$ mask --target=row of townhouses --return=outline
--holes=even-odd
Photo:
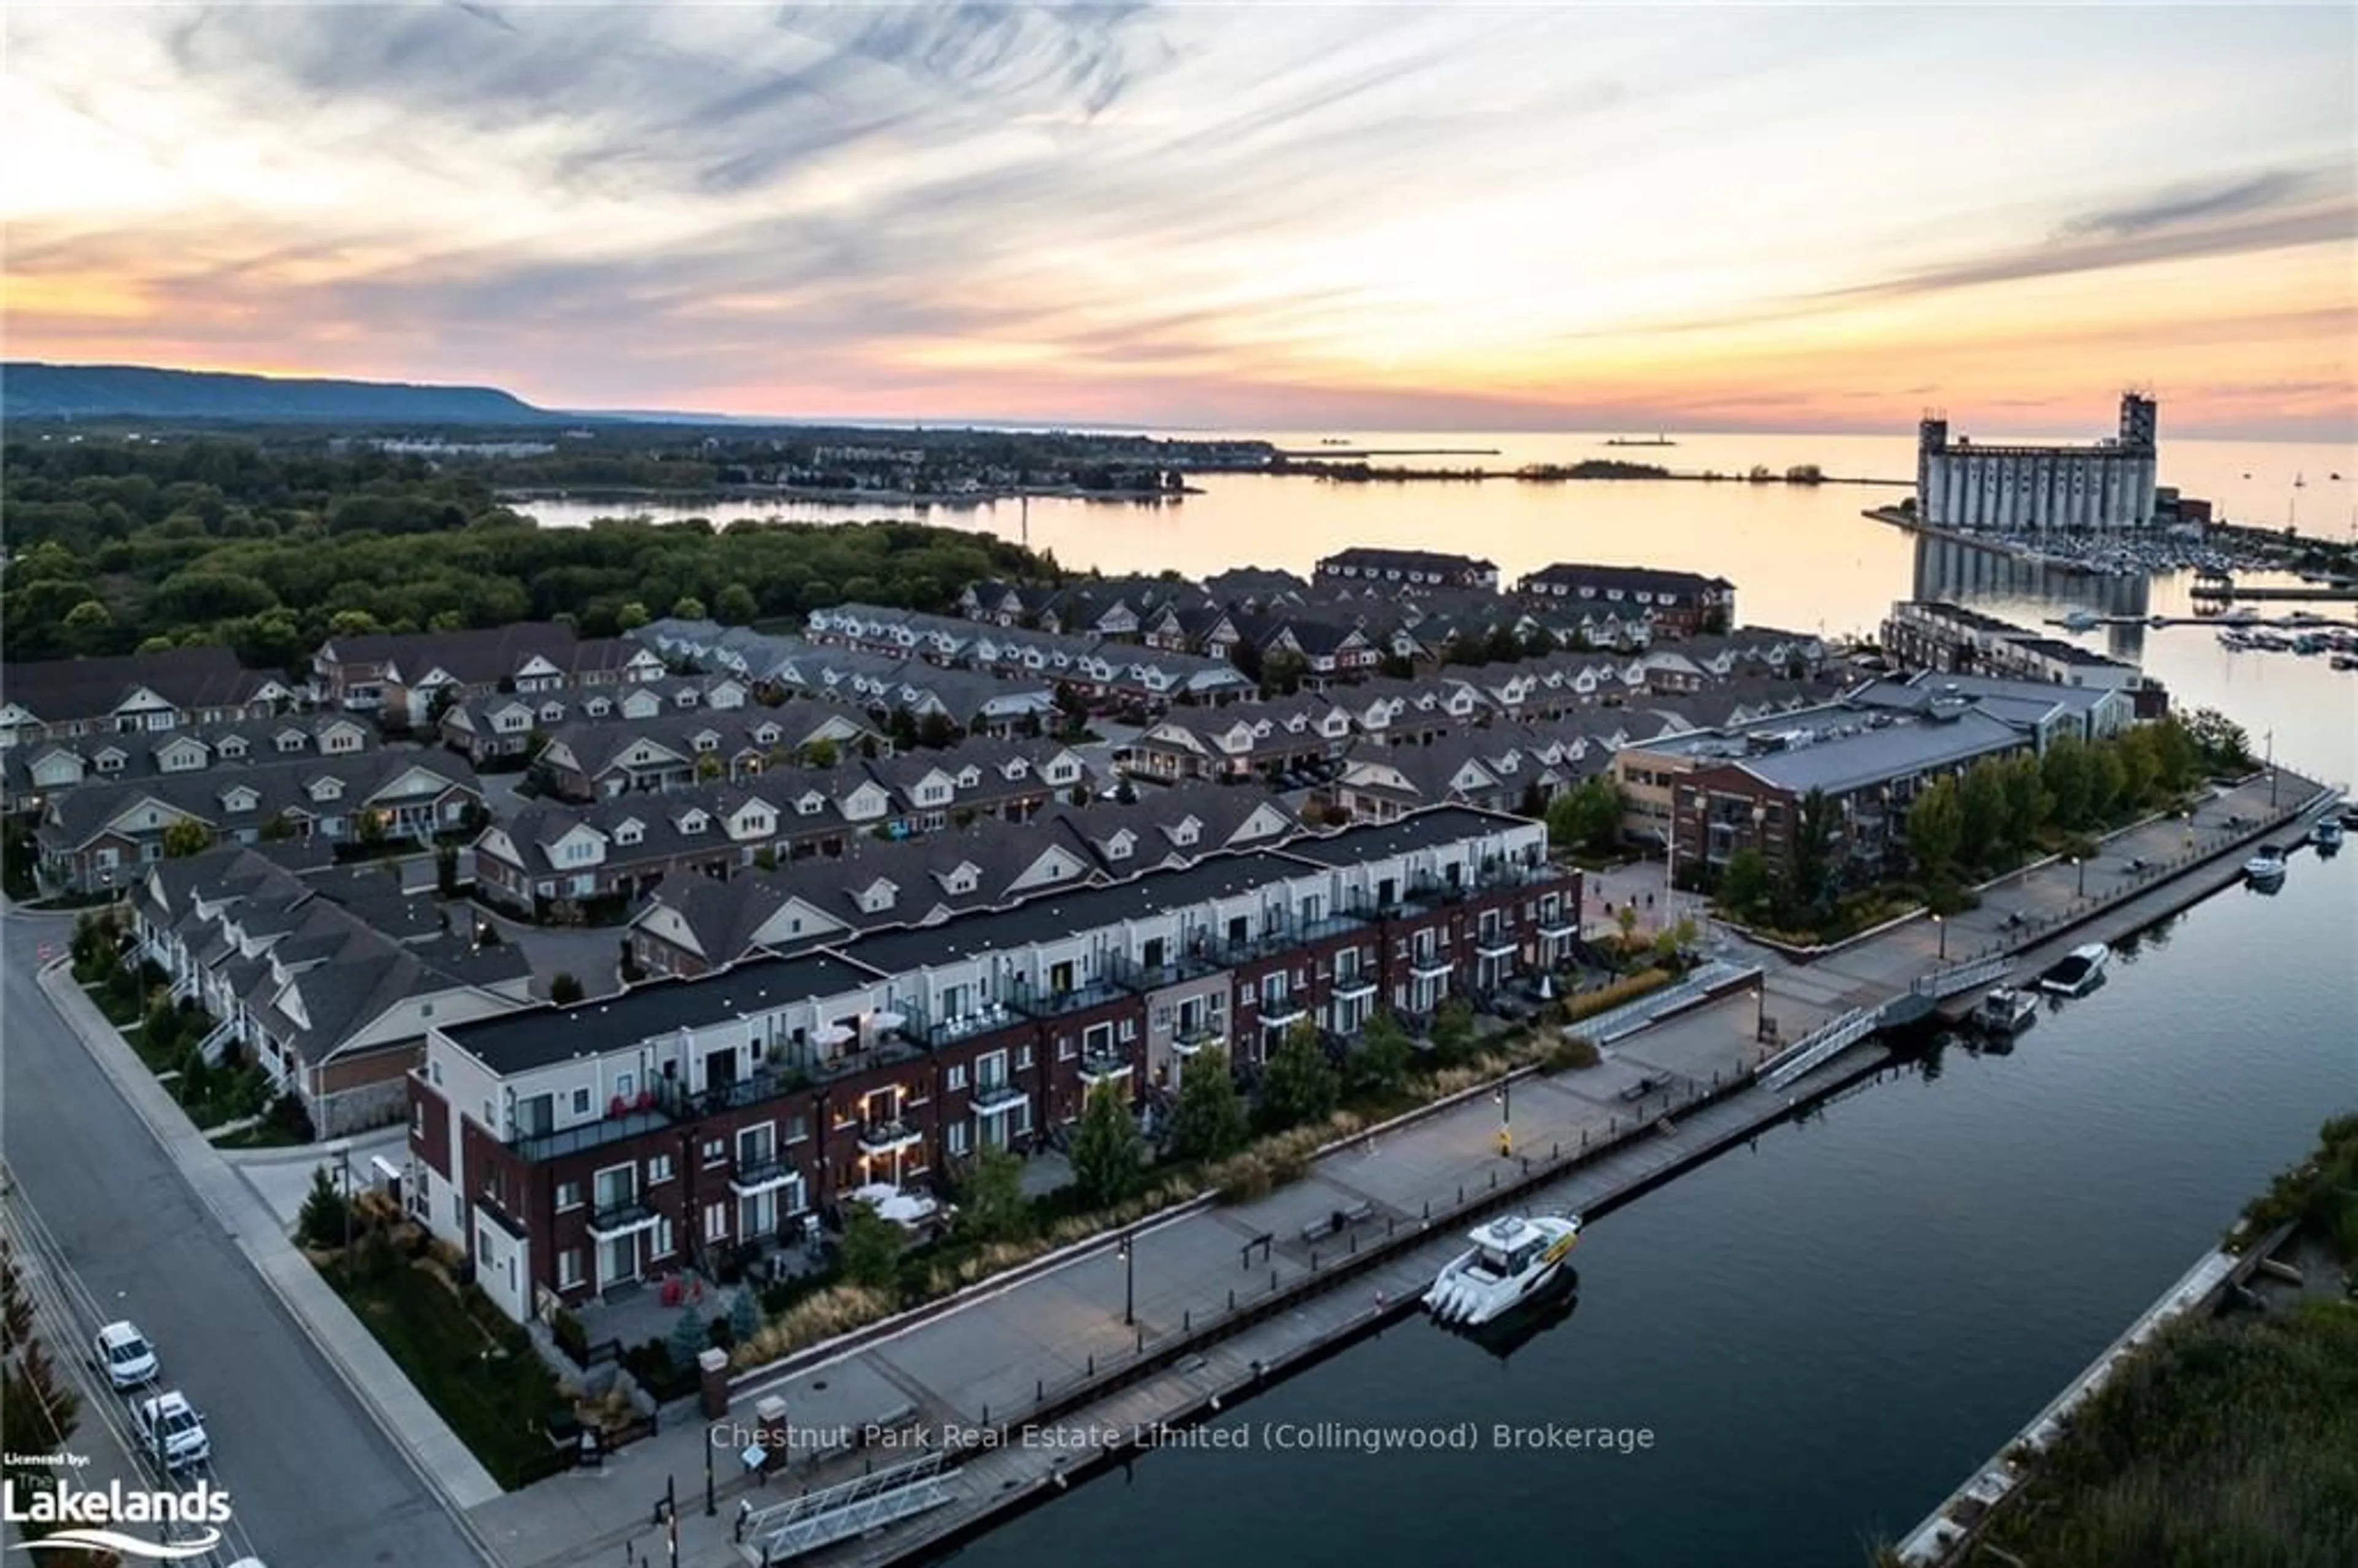
[[[539,918],[598,900],[634,901],[665,881],[690,873],[724,878],[760,863],[840,854],[860,837],[904,838],[989,818],[1016,824],[1087,783],[1087,767],[1078,755],[1056,741],[976,739],[943,751],[867,757],[848,752],[831,767],[793,762],[752,771],[734,782],[687,783],[661,793],[611,793],[588,806],[544,799],[484,830],[476,844],[478,890],[494,902]]]
[[[1046,678],[1094,702],[1128,702],[1163,708],[1174,703],[1215,703],[1253,695],[1258,687],[1225,658],[1171,652],[1095,633],[1080,636],[992,626],[951,616],[852,603],[812,612],[806,623],[813,643],[1019,678]]]
[[[536,693],[510,692],[461,698],[446,706],[437,729],[444,744],[467,753],[479,767],[501,758],[528,758],[536,739],[572,724],[641,723],[667,717],[728,712],[744,708],[752,696],[747,684],[728,674],[676,676],[668,673],[628,685],[565,686]]]
[[[1380,1007],[1421,1019],[1454,992],[1480,992],[1569,955],[1578,927],[1578,873],[1550,868],[1541,825],[1446,807],[1381,827],[1358,827],[907,929],[873,932],[815,952],[748,960],[694,979],[653,981],[603,1000],[428,1027],[424,1065],[412,1077],[408,1201],[424,1222],[477,1259],[477,1282],[518,1319],[689,1262],[778,1244],[806,1213],[863,1189],[925,1184],[986,1144],[1011,1145],[1075,1118],[1092,1087],[1111,1084],[1136,1104],[1175,1089],[1193,1059],[1216,1045],[1249,1063],[1300,1022],[1347,1039]]]
[[[0,666],[0,749],[46,741],[70,741],[103,737],[132,737],[198,726],[253,722],[275,717],[298,698],[297,689],[279,677],[243,668],[228,647],[177,648],[167,653],[15,663]]]
[[[382,868],[344,868],[306,877],[243,847],[229,846],[147,866],[130,903],[139,956],[163,968],[175,1000],[195,1000],[216,1025],[199,1047],[214,1062],[234,1043],[266,1071],[278,1089],[298,1096],[320,1137],[334,1137],[397,1120],[406,1113],[407,1076],[418,1063],[427,1025],[488,1016],[525,1004],[531,977],[525,955],[511,946],[477,947],[469,933],[449,933],[431,900],[407,896]]]
[[[1947,673],[1985,675],[2001,678],[2122,690],[2139,695],[2143,714],[2156,718],[2166,705],[2166,695],[2134,665],[1963,606],[1943,601],[1896,601],[1881,630],[1885,650],[1909,666]]]
[[[414,840],[424,844],[479,828],[484,808],[472,767],[449,753],[377,749],[341,756],[253,763],[231,769],[92,783],[46,798],[35,832],[39,885],[50,894],[124,891],[135,886],[147,864],[165,859],[167,836],[185,824],[194,824],[209,841],[251,844],[272,838],[319,839],[331,843]]]
[[[650,974],[687,976],[702,973],[760,953],[780,953],[890,925],[927,925],[978,910],[1004,908],[1025,899],[1193,864],[1207,857],[1276,845],[1304,831],[1299,818],[1278,795],[1252,789],[1184,786],[1141,792],[1134,802],[1051,806],[1017,835],[982,826],[891,843],[855,838],[843,856],[806,859],[721,880],[692,879],[662,886],[633,923],[629,939],[634,962]]]
[[[349,711],[375,713],[397,728],[427,726],[438,704],[507,692],[529,694],[586,685],[614,685],[654,678],[665,673],[662,659],[654,651],[623,638],[580,639],[563,622],[525,622],[494,628],[333,636],[318,650],[312,662],[312,686],[319,701]]]
[[[106,731],[27,741],[0,752],[0,769],[5,769],[7,810],[38,813],[46,797],[91,782],[135,780],[198,773],[211,768],[314,756],[330,757],[358,754],[378,743],[374,728],[344,714],[292,712],[278,718],[182,726],[120,734]]]
[[[568,724],[549,732],[532,759],[533,773],[552,795],[567,800],[590,801],[719,779],[741,781],[807,758],[827,754],[891,757],[892,740],[857,709],[806,698],[780,704],[705,713],[673,713],[651,719]]]

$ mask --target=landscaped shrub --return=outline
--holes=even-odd
[[[578,1317],[568,1309],[558,1308],[549,1321],[551,1334],[557,1346],[579,1365],[587,1361],[589,1344],[586,1332]]]
[[[1668,984],[1673,977],[1662,968],[1650,968],[1566,1000],[1565,1022],[1577,1022],[1629,1002]]]

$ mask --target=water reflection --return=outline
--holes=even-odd
[[[2145,643],[2145,618],[2152,613],[2151,579],[2145,576],[2096,575],[1950,537],[1918,535],[1914,546],[1913,596],[1920,600],[1969,600],[2005,599],[2064,609],[2086,609],[2104,616],[2135,617],[2135,622],[2105,627],[2105,654],[2132,665],[2141,663]]]
[[[1536,1295],[1518,1304],[1498,1318],[1473,1327],[1448,1326],[1444,1331],[1474,1343],[1504,1364],[1540,1336],[1569,1321],[1578,1305],[1580,1283],[1577,1271],[1568,1267]]]

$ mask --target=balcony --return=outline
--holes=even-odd
[[[1336,977],[1332,993],[1333,999],[1337,1001],[1352,1001],[1374,994],[1378,989],[1378,981],[1366,971],[1352,975]]]
[[[1092,1087],[1098,1084],[1126,1078],[1131,1075],[1132,1066],[1128,1058],[1118,1051],[1089,1052],[1080,1061],[1079,1074],[1082,1083]]]
[[[1265,1029],[1282,1029],[1305,1017],[1307,1010],[1299,995],[1293,995],[1272,1004],[1265,1004],[1260,1018],[1260,1024]]]
[[[1178,985],[1220,972],[1223,966],[1215,958],[1215,946],[1206,941],[1195,952],[1154,965],[1142,965],[1118,955],[1109,961],[1109,971],[1116,983],[1131,991],[1142,993]]]
[[[1183,1026],[1174,1033],[1172,1049],[1183,1057],[1192,1056],[1207,1048],[1217,1048],[1225,1042],[1225,1032],[1222,1028],[1206,1023]]]
[[[1477,956],[1486,958],[1511,957],[1519,951],[1519,943],[1511,933],[1493,932],[1482,935],[1477,940],[1476,949]]]
[[[740,1164],[730,1174],[729,1184],[732,1191],[740,1196],[753,1195],[800,1183],[800,1172],[789,1162],[774,1156],[751,1164]]]
[[[813,1087],[813,1071],[794,1065],[760,1069],[744,1078],[712,1086],[700,1092],[691,1092],[673,1079],[658,1080],[656,1105],[679,1119],[691,1119],[807,1091]],[[817,1072],[825,1076],[835,1064],[821,1064]]]
[[[865,1122],[860,1126],[859,1142],[863,1152],[872,1155],[887,1154],[921,1143],[923,1134],[918,1128],[905,1119],[896,1119],[891,1120]]]
[[[1455,962],[1449,956],[1437,952],[1418,955],[1411,960],[1412,975],[1420,980],[1447,975],[1455,968]]]
[[[912,1037],[922,1041],[930,1049],[1020,1025],[1028,1021],[1003,1003],[988,1003],[957,1016],[929,1024],[921,1022],[914,1013],[904,1031]]]
[[[1007,1078],[978,1083],[970,1098],[970,1107],[977,1114],[992,1115],[1001,1113],[1027,1101],[1028,1094]]]
[[[1087,982],[1076,988],[1042,995],[1029,995],[1020,989],[1010,1004],[1015,1011],[1033,1019],[1048,1019],[1085,1011],[1128,999],[1132,993],[1126,988],[1110,980],[1099,979]]]
[[[530,1162],[547,1161],[639,1137],[671,1127],[676,1117],[665,1108],[644,1108],[558,1131],[513,1136],[507,1142],[521,1159]]]
[[[639,1230],[653,1229],[660,1217],[642,1196],[633,1196],[602,1204],[592,1214],[588,1226],[590,1235],[600,1240],[612,1240]]]
[[[1554,914],[1543,914],[1539,917],[1536,928],[1539,936],[1551,940],[1560,940],[1577,935],[1577,925],[1573,915],[1560,910]]]

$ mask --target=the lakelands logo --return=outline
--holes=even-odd
[[[78,1488],[68,1476],[59,1476],[54,1487],[19,1488],[13,1479],[5,1483],[5,1516],[11,1524],[55,1527],[39,1539],[24,1542],[24,1550],[76,1549],[110,1552],[130,1558],[166,1562],[204,1557],[224,1541],[220,1526],[228,1523],[233,1512],[230,1494],[201,1479],[187,1491],[127,1489],[117,1480],[103,1489]],[[146,1535],[184,1534],[186,1540],[146,1540]],[[142,1534],[125,1533],[122,1526],[141,1527]]]

